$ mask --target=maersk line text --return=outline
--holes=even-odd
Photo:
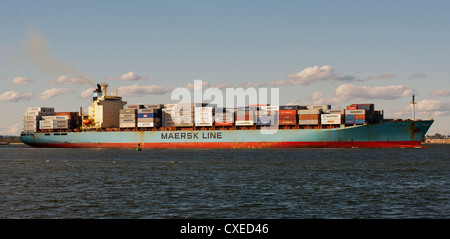
[[[204,132],[200,133],[198,132],[194,133],[190,132],[186,133],[182,132],[178,132],[176,133],[161,133],[161,139],[201,139],[222,139],[222,132]]]

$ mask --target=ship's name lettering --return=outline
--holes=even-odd
[[[222,132],[201,132],[203,133],[198,132],[194,133],[190,132],[186,133],[182,132],[178,132],[176,133],[161,133],[161,139],[208,139],[222,139]]]

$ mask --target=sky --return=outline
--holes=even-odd
[[[450,24],[450,1],[288,1],[245,0],[213,1],[148,1],[46,1],[1,0],[0,7],[0,135],[19,135],[22,127],[22,117],[27,107],[54,107],[56,111],[80,111],[80,106],[86,111],[91,104],[92,90],[96,83],[105,82],[109,83],[109,92],[117,91],[129,104],[177,103],[170,98],[173,90],[179,87],[191,88],[195,80],[203,80],[204,88],[215,87],[224,90],[228,88],[279,88],[279,104],[330,104],[336,108],[355,103],[374,103],[377,110],[384,110],[385,118],[412,118],[411,95],[416,94],[416,119],[436,119],[428,134],[450,133]]]

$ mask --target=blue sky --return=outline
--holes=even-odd
[[[90,105],[89,82],[108,82],[112,92],[116,87],[127,103],[177,103],[170,101],[171,90],[185,86],[200,78],[211,87],[279,87],[281,103],[348,105],[352,103],[375,103],[377,109],[384,109],[387,118],[411,118],[410,100],[412,92],[416,94],[418,119],[435,118],[436,122],[429,133],[450,131],[450,18],[448,1],[191,1],[7,1],[0,2],[0,106],[3,113],[0,122],[0,134],[16,134],[20,132],[22,115],[29,106],[49,106],[58,111],[79,111],[80,106],[86,109]]]

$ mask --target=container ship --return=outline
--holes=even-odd
[[[383,110],[375,110],[374,104],[353,104],[341,109],[332,109],[330,105],[287,105],[283,106],[251,105],[245,107],[229,108],[217,107],[202,103],[150,104],[129,105],[118,96],[107,95],[107,84],[98,84],[93,93],[92,104],[85,115],[81,107],[79,112],[57,112],[51,107],[28,107],[23,117],[23,131],[21,135],[22,142],[28,145],[38,147],[86,148],[133,148],[137,149],[154,148],[353,148],[374,148],[421,147],[422,139],[434,121],[428,120],[402,120],[384,119]]]

